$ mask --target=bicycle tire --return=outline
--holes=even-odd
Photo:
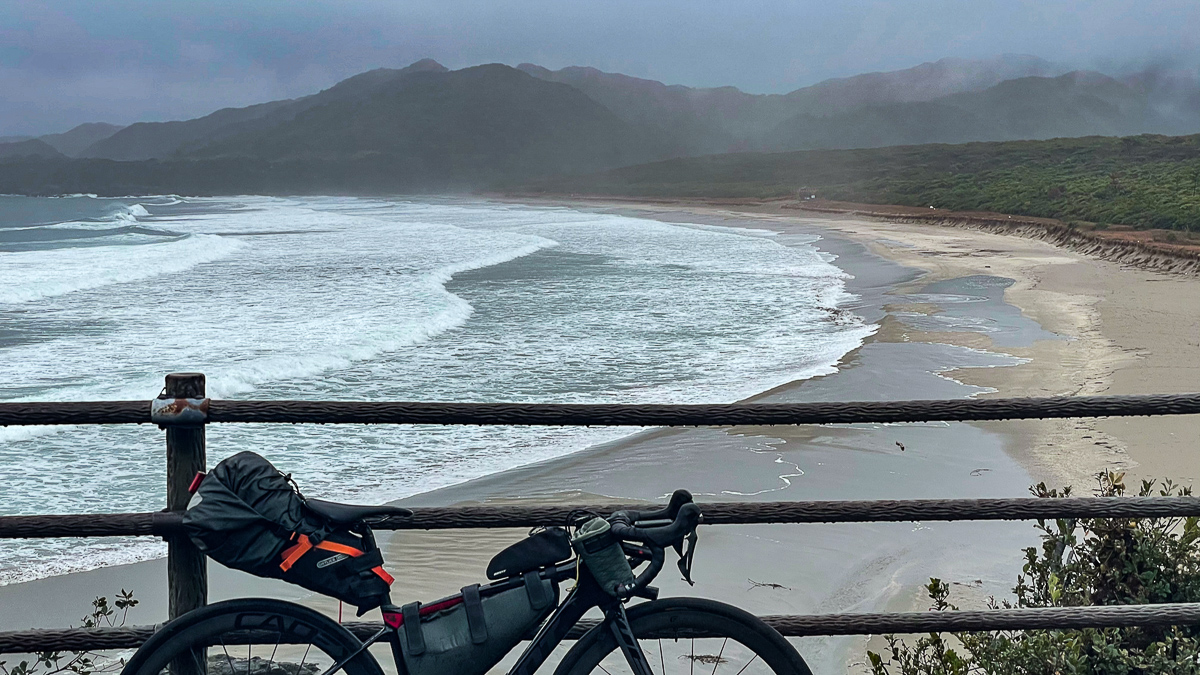
[[[671,598],[633,606],[626,611],[631,627],[656,675],[673,672],[695,673],[697,665],[703,673],[715,672],[727,662],[735,663],[727,672],[738,672],[734,657],[745,660],[744,673],[767,672],[783,675],[811,675],[811,671],[794,647],[775,630],[750,613],[726,604],[701,598]],[[614,674],[628,667],[613,637],[603,624],[586,633],[567,654],[556,670],[554,675],[582,675],[601,672]],[[712,647],[697,654],[694,645],[697,639],[714,641]],[[683,650],[670,650],[663,640],[672,641]],[[682,651],[681,657],[668,659],[667,651]],[[760,660],[765,669],[750,671],[749,667]],[[742,649],[730,650],[730,640],[738,643]],[[686,644],[680,645],[679,640],[691,640],[690,656]],[[648,647],[657,642],[658,649]],[[717,635],[725,637],[695,637]],[[664,636],[651,638],[642,636]]]
[[[166,624],[138,649],[122,670],[122,675],[159,675],[171,665],[171,672],[234,674],[244,672],[248,675],[309,675],[316,665],[318,673],[355,651],[362,644],[356,637],[335,621],[307,607],[275,599],[246,598],[221,602],[192,611]],[[370,653],[365,650],[346,664],[340,672],[346,675],[383,675],[383,671]],[[221,647],[220,653],[208,652],[208,658],[198,658],[196,649]],[[254,655],[255,645],[265,645],[264,653],[270,660]],[[302,651],[300,662],[283,660]],[[241,646],[246,646],[245,659],[241,657]]]

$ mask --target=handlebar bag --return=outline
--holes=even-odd
[[[382,558],[379,550],[369,550],[362,539],[347,528],[332,526],[308,508],[290,476],[279,472],[267,459],[246,450],[223,460],[200,481],[183,516],[183,527],[192,542],[214,560],[228,567],[266,578],[277,578],[357,606],[360,614],[383,603],[392,579],[382,568]]]
[[[558,603],[558,585],[533,571],[525,574],[521,585],[500,590],[475,585],[464,587],[460,594],[425,606],[415,602],[402,608],[393,645],[397,658],[402,659],[409,675],[484,675],[547,617]]]

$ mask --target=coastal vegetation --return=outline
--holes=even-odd
[[[119,672],[125,665],[124,658],[113,658],[108,655],[85,651],[62,652],[52,651],[33,653],[33,660],[23,660],[11,666],[0,659],[0,675],[102,675]],[[125,625],[129,611],[139,603],[131,591],[121,590],[111,605],[106,595],[93,599],[91,611],[80,620],[80,628],[120,627]]]
[[[1025,563],[1013,590],[1015,601],[989,601],[992,607],[1019,608],[1200,602],[1200,518],[1180,519],[1095,519],[1038,521],[1042,545],[1025,549]],[[1074,673],[1119,675],[1200,672],[1200,629],[1184,626],[1144,626],[1123,628],[942,634],[934,633],[911,643],[889,636],[886,654],[867,652],[873,675],[1044,675]],[[1191,490],[1168,481],[1159,485],[1145,480],[1138,491],[1139,496],[1190,496]],[[940,579],[931,579],[927,589],[935,611],[958,609],[950,601],[950,587]],[[1099,477],[1098,496],[1123,496],[1127,491],[1122,473],[1104,472]],[[1048,489],[1041,483],[1032,490],[1037,497],[1068,497],[1072,491]]]
[[[519,188],[544,193],[661,198],[811,198],[873,204],[889,204],[960,211],[984,211],[1085,222],[1089,225],[1200,231],[1200,135],[1174,137],[1143,135],[1119,138],[1100,137],[946,145],[939,144],[851,150],[735,154],[677,159],[617,169],[587,176],[564,177]]]

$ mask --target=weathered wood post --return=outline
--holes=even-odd
[[[199,402],[205,399],[205,375],[198,373],[174,373],[166,376],[164,394],[158,399],[166,405],[157,406],[167,414],[160,415],[160,419],[174,418],[166,424],[166,445],[167,485],[166,504],[168,512],[185,510],[190,498],[189,487],[196,474],[206,470],[205,428],[204,423],[207,405]],[[184,533],[168,536],[168,571],[169,617],[173,619],[189,611],[206,605],[208,588],[206,555],[195,547]]]

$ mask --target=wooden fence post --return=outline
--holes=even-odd
[[[207,604],[208,586],[206,559],[205,554],[195,547],[184,533],[168,536],[168,571],[169,617],[173,619],[187,612]],[[181,511],[186,509],[190,496],[188,489],[197,472],[206,471],[205,428],[203,424],[184,426],[167,426],[166,431],[166,452],[167,474],[166,506],[168,511]],[[166,376],[164,397],[169,398],[183,398],[200,399],[205,397],[205,375],[198,373],[174,373]]]

